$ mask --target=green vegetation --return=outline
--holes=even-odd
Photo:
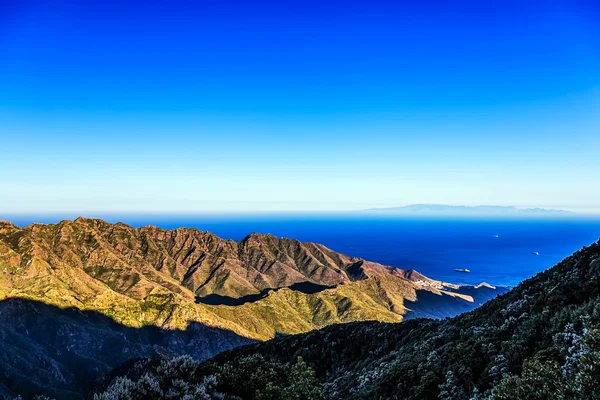
[[[306,334],[277,338],[268,342],[231,350],[199,365],[193,375],[188,377],[190,383],[198,383],[211,376],[216,378],[215,389],[226,398],[261,399],[268,393],[275,393],[274,398],[311,398],[308,393],[328,399],[455,399],[485,400],[600,399],[600,246],[599,242],[574,254],[554,267],[524,282],[508,293],[487,303],[474,311],[444,321],[414,320],[399,324],[366,322],[332,326]],[[298,367],[300,372],[281,373]],[[289,397],[295,393],[304,393],[298,397]],[[307,384],[291,385],[304,380]],[[319,390],[315,377],[321,384]]]
[[[321,400],[321,383],[315,378],[313,370],[299,357],[295,364],[267,363],[259,354],[239,359],[239,367],[244,369],[248,375],[240,375],[237,370],[231,369],[229,365],[214,366],[208,375],[200,363],[187,356],[170,359],[155,358],[136,362],[124,376],[118,376],[112,380],[105,390],[93,396],[93,400],[143,400],[147,399],[166,400],[186,399],[195,400],[236,400],[245,399],[268,400]]]

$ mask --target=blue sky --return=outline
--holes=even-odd
[[[173,212],[281,210],[346,210],[420,203],[483,204],[554,207],[588,211],[600,208],[600,6],[590,1],[419,2],[418,6],[379,2],[252,2],[252,6],[234,2],[126,2],[0,1],[0,210],[6,212],[47,212],[146,211]]]

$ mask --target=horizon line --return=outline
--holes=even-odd
[[[79,209],[63,209],[35,210],[17,209],[0,211],[0,215],[45,215],[68,214],[76,215],[91,214],[103,214],[107,215],[122,214],[227,214],[270,213],[274,214],[281,213],[357,213],[371,211],[392,211],[416,206],[425,207],[443,207],[479,210],[486,207],[519,211],[538,211],[551,213],[560,212],[581,215],[600,214],[600,206],[574,206],[526,206],[491,204],[479,204],[475,205],[438,203],[409,203],[411,204],[367,206],[359,208],[348,208],[282,209],[272,208],[250,209],[177,209]]]

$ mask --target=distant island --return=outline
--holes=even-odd
[[[514,206],[481,205],[479,206],[459,206],[439,204],[415,204],[405,206],[382,208],[375,208],[364,210],[368,212],[385,213],[400,215],[439,216],[495,216],[520,217],[535,216],[544,217],[567,216],[576,215],[572,212],[558,209],[530,208],[518,208]]]

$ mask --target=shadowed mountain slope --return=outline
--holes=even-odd
[[[166,330],[151,326],[136,328],[126,327],[95,311],[83,311],[73,308],[63,309],[35,301],[11,298],[0,302],[0,396],[13,397],[19,394],[25,398],[44,393],[57,399],[77,399],[101,376],[130,358],[149,357],[157,353],[166,356],[188,354],[199,360],[206,359],[221,351],[252,342],[229,331],[193,323],[184,330]]]

